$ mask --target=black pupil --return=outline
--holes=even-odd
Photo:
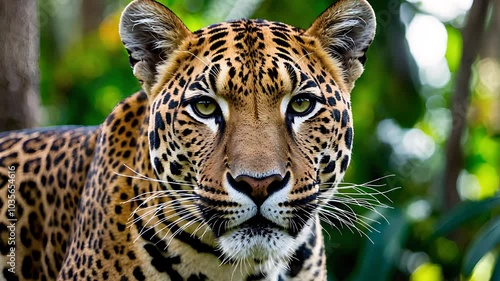
[[[303,99],[297,99],[296,102],[299,107],[302,106],[302,103],[309,101],[306,99],[301,98]]]
[[[202,105],[206,108],[207,108],[211,105],[211,101],[205,100],[203,101],[198,102]]]

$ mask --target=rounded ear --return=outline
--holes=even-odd
[[[355,80],[359,78],[363,71],[366,58],[365,54],[373,39],[375,34],[376,24],[375,15],[371,6],[366,0],[340,0],[331,6],[319,16],[305,33],[318,39],[323,48],[327,51],[328,54],[340,62],[343,68],[345,81],[350,90],[354,85]]]
[[[172,52],[176,50],[184,39],[190,35],[191,33],[179,18],[170,10],[158,2],[151,0],[135,0],[127,6],[123,12],[120,20],[119,31],[121,39],[129,54],[129,60],[133,69],[133,73],[140,82],[143,88],[148,94],[155,82],[155,77],[157,73],[157,67],[162,62],[168,59]]]

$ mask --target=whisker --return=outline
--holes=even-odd
[[[343,228],[345,227],[352,232],[356,231],[362,236],[367,238],[373,243],[367,233],[375,232],[379,233],[379,231],[374,225],[376,224],[381,225],[379,219],[357,213],[353,208],[354,206],[362,208],[379,216],[389,223],[386,217],[382,214],[380,209],[386,209],[393,208],[388,204],[381,201],[386,201],[392,203],[394,202],[388,196],[388,194],[402,187],[396,187],[384,190],[380,190],[387,185],[378,181],[395,176],[393,175],[388,175],[360,184],[344,182],[340,183],[328,182],[318,184],[324,187],[318,193],[318,213],[321,221],[331,226],[336,229],[341,233],[339,226]],[[333,222],[330,218],[334,219]],[[327,187],[333,187],[328,189]]]
[[[114,172],[116,175],[131,178],[143,180],[147,180],[155,182],[165,183],[170,184],[174,184],[190,186],[195,187],[196,185],[191,182],[181,181],[175,181],[175,182],[157,179],[149,177],[138,172],[133,169],[126,164],[121,164],[124,166],[129,170],[135,174],[135,176],[127,175],[119,173],[115,171]]]
[[[185,50],[178,50],[175,52],[186,53],[187,53],[191,55],[197,59],[201,62],[206,66],[209,67],[209,64],[208,63],[204,61],[199,57],[193,53],[189,51]]]
[[[306,54],[297,59],[294,63],[293,66],[296,66],[294,67],[298,66],[300,61],[304,58],[305,58],[310,55],[315,54],[313,53],[306,53]]]
[[[211,67],[209,66],[213,64],[209,61],[207,61],[207,62],[202,59],[195,54],[189,51],[183,50],[179,50],[176,52],[187,53],[191,55],[197,59],[201,62],[207,67]],[[209,73],[209,75],[213,76],[216,79],[220,72],[220,69],[210,68]]]
[[[141,207],[144,203],[140,205],[134,209],[129,217],[129,220],[136,214],[140,211],[145,211],[149,209],[161,207],[164,208],[169,205],[176,204],[181,204],[184,202],[194,201],[193,198],[179,198],[181,199],[177,199],[168,201],[158,204],[146,207]],[[145,213],[147,214],[151,212],[149,211]],[[141,215],[142,216],[145,214]]]
[[[389,175],[386,175],[360,184],[345,182],[337,182],[339,183],[333,182],[324,182],[319,184],[324,185],[335,185],[333,184],[342,185],[346,185],[361,186],[365,186],[370,187],[368,186],[377,187],[382,187],[386,185],[387,184],[374,184],[375,182],[383,180],[391,177],[395,177],[394,173]]]

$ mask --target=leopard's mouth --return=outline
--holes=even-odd
[[[212,225],[212,229],[215,233],[217,237],[225,235],[236,232],[240,232],[244,235],[254,236],[258,235],[265,236],[271,233],[276,232],[281,232],[288,233],[289,231],[285,228],[269,220],[264,217],[258,212],[256,215],[251,218],[240,224],[229,227],[227,227],[227,224],[222,221],[220,221]]]
[[[262,216],[259,212],[258,214],[238,226],[234,227],[237,228],[244,228],[246,227],[258,230],[263,229],[263,230],[268,229],[274,228],[276,229],[285,230],[283,227],[276,224]]]

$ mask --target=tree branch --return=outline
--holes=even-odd
[[[449,209],[455,206],[460,201],[457,189],[457,181],[459,174],[463,167],[464,159],[461,142],[467,123],[467,112],[470,95],[470,81],[472,69],[472,65],[480,51],[487,15],[489,0],[475,0],[471,8],[467,22],[463,30],[463,46],[461,62],[456,79],[455,89],[455,93],[452,100],[452,129],[447,144],[445,178],[445,193],[444,204],[445,208]]]

